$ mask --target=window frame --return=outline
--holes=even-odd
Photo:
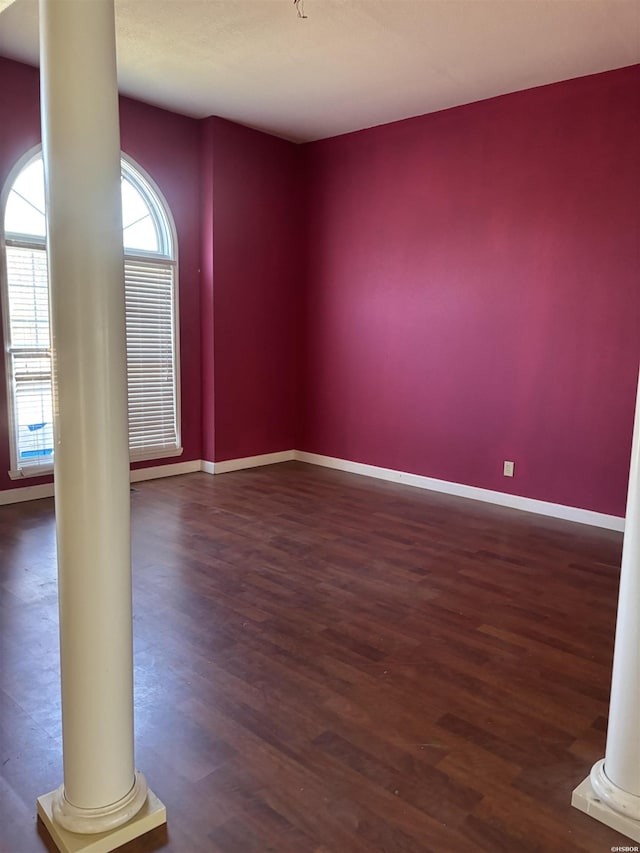
[[[176,445],[162,449],[130,451],[130,463],[175,457],[183,453],[181,434],[181,375],[180,352],[179,275],[177,231],[171,210],[162,192],[152,178],[132,157],[120,151],[121,171],[147,203],[160,243],[159,251],[131,250],[124,249],[124,262],[149,264],[155,261],[172,269],[172,337],[174,376],[174,401]],[[7,246],[15,246],[48,252],[46,234],[42,241],[8,237],[5,228],[5,214],[9,195],[17,178],[29,164],[42,156],[42,145],[38,144],[27,151],[16,161],[9,173],[0,192],[0,302],[4,340],[4,367],[10,459],[9,477],[14,480],[52,475],[55,464],[21,465],[18,458],[17,419],[14,399],[12,354],[20,349],[11,346],[11,338],[7,260]],[[49,348],[30,348],[29,352],[39,351],[52,358],[51,338]],[[123,274],[123,289],[126,278]]]

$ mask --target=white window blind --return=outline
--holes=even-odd
[[[48,351],[50,345],[47,254],[43,248],[7,246],[7,267],[8,277],[10,334],[12,347],[37,347]]]
[[[174,317],[174,267],[168,263],[125,259],[125,283],[129,423],[129,446],[132,460],[147,455],[151,451],[163,452],[178,448],[176,411]]]
[[[125,249],[124,289],[125,293],[130,459],[150,459],[180,454],[177,316],[175,242],[167,208],[149,179],[124,157],[122,163],[123,241]],[[52,415],[52,386],[47,259],[44,237],[44,193],[42,161],[40,153],[21,169],[11,186],[5,211],[5,254],[4,299],[7,345],[6,358],[10,416],[12,423],[12,477],[40,474],[52,467],[54,449]]]
[[[8,354],[9,369],[12,385],[13,418],[15,426],[15,452],[18,469],[29,468],[49,468],[52,463],[53,448],[52,399],[48,290],[46,251],[41,248],[7,246],[6,261],[8,291],[10,344]]]

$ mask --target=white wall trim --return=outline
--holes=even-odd
[[[53,483],[47,483],[45,484],[35,485],[3,490],[0,491],[0,506],[21,502],[53,497],[54,489]]]
[[[130,471],[130,482],[137,482],[201,471],[201,460],[193,460],[184,462],[149,467]],[[38,485],[19,487],[14,489],[0,490],[0,506],[21,502],[52,497],[54,493],[54,483],[47,483]]]
[[[139,469],[131,471],[131,482],[136,482],[200,471],[216,475],[234,471],[295,460],[307,463],[460,497],[477,500],[537,514],[594,526],[620,532],[624,531],[624,518],[592,511],[480,488],[419,475],[302,451],[289,450],[279,452],[216,462],[196,460]],[[53,484],[49,483],[0,491],[0,506],[14,503],[50,497],[54,494]]]
[[[216,475],[233,471],[274,464],[294,460],[296,451],[292,450],[278,452],[228,460],[213,463],[214,470]],[[212,463],[206,463],[211,465]]]
[[[299,461],[384,480],[465,498],[478,500],[524,511],[622,532],[624,528],[624,518],[592,511],[485,489],[395,470],[296,450],[293,457]]]

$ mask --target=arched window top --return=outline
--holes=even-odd
[[[174,258],[172,231],[168,218],[167,207],[156,188],[152,186],[150,179],[144,175],[140,169],[127,158],[123,157],[121,161],[122,176],[121,181],[123,224],[123,240],[125,253],[160,255],[167,258]]]
[[[27,163],[21,170],[11,186],[6,203],[4,229],[6,235],[45,240],[45,197],[43,164],[42,155],[38,154]]]
[[[148,177],[126,157],[121,158],[121,183],[124,251],[127,255],[157,256],[174,259],[174,240],[166,205]],[[33,243],[44,243],[46,229],[44,175],[42,154],[39,150],[21,169],[10,187],[5,208],[4,229],[6,237]]]

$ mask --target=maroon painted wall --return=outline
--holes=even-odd
[[[183,460],[202,458],[216,461],[295,448],[620,515],[624,512],[636,375],[640,353],[639,212],[640,167],[638,158],[640,66],[519,93],[305,146],[296,146],[215,117],[199,122],[125,99],[121,103],[122,147],[153,177],[172,207],[179,238]],[[36,70],[0,58],[0,184],[18,158],[39,140],[38,76]],[[0,381],[0,490],[40,481],[10,482],[5,387]],[[513,481],[500,475],[504,458],[517,462]]]
[[[640,65],[511,95],[308,145],[305,154],[309,197],[306,374],[301,449],[548,501],[620,515],[624,513],[640,341],[639,235],[640,231]],[[517,463],[513,481],[501,476],[505,458]]]
[[[18,160],[29,150],[40,143],[39,86],[38,73],[29,67],[0,58],[0,193],[4,188],[9,174]],[[30,478],[22,482],[12,482],[7,474],[10,468],[9,431],[7,401],[7,391],[4,366],[5,345],[3,327],[0,322],[0,350],[3,359],[0,365],[0,490],[22,485],[33,485],[50,481],[51,478]],[[0,221],[0,228],[4,228],[4,223]]]
[[[212,229],[213,235],[212,286],[204,282],[202,287],[213,295],[213,359],[215,398],[213,429],[211,406],[204,418],[205,443],[209,442],[213,430],[216,461],[292,449],[295,442],[299,384],[298,339],[303,276],[304,244],[301,217],[300,148],[290,143],[215,117],[204,121],[203,142],[205,159],[210,158],[213,206]],[[203,339],[205,350],[211,344],[206,335]]]
[[[206,119],[200,124],[200,150],[201,181],[200,202],[201,218],[200,228],[201,236],[201,377],[202,421],[201,425],[202,439],[202,459],[208,462],[215,461],[215,431],[214,341],[213,328],[214,307],[213,218],[213,154],[214,120]]]
[[[177,457],[138,463],[131,467],[146,467],[201,458],[200,285],[199,127],[197,121],[123,98],[120,107],[122,149],[134,159],[155,181],[170,206],[176,226],[179,255],[179,287],[182,435],[183,455]],[[36,69],[0,57],[0,187],[4,187],[9,173],[19,158],[40,141],[39,76]],[[6,390],[3,369],[0,376],[0,490],[49,482],[51,478],[26,478],[12,482],[7,475],[10,466]]]

